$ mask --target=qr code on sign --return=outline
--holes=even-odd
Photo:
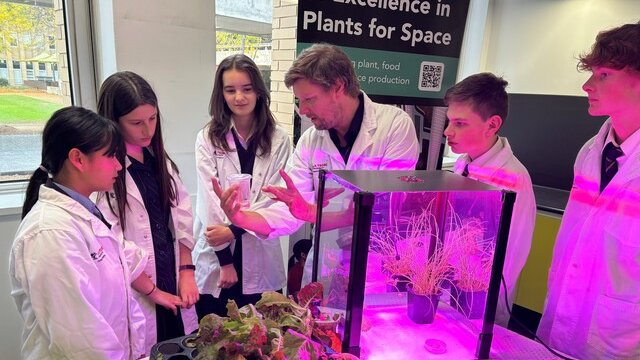
[[[424,91],[440,91],[442,83],[443,74],[444,70],[444,64],[442,63],[423,61],[420,66],[419,82],[419,90]]]

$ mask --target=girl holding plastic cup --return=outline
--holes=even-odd
[[[273,114],[269,111],[270,96],[257,65],[245,55],[237,54],[225,58],[220,64],[216,72],[209,108],[210,122],[198,133],[195,146],[198,186],[194,230],[197,240],[193,252],[193,259],[196,266],[196,280],[201,296],[196,306],[199,319],[212,312],[225,317],[227,300],[235,300],[239,307],[259,301],[262,292],[270,290],[281,290],[286,284],[286,276],[279,238],[265,240],[230,224],[220,206],[220,201],[214,192],[211,181],[219,181],[223,189],[239,182],[239,197],[236,201],[254,210],[266,207],[273,201],[260,191],[262,186],[278,183],[281,179],[278,170],[284,167],[292,150],[289,138],[285,130],[277,126]]]

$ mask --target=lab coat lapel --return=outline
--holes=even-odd
[[[125,178],[125,182],[127,195],[138,201],[141,207],[145,208],[143,199],[139,190],[135,182],[130,174],[126,171]],[[128,168],[132,164],[128,156],[125,159],[125,167]]]
[[[632,181],[638,179],[640,176],[640,154],[636,153],[630,156],[609,183],[602,193],[600,198],[606,198],[613,201],[619,201],[622,199],[627,199],[630,194],[620,193],[629,190],[627,184]]]
[[[628,159],[623,167],[613,178],[601,194],[599,191],[601,176],[602,150],[604,147],[604,143],[610,128],[610,119],[605,126],[602,127],[596,136],[595,140],[591,145],[585,158],[584,163],[588,165],[583,168],[583,179],[594,183],[589,184],[589,189],[597,193],[594,209],[605,208],[609,203],[615,202],[615,198],[621,184],[623,184],[623,170],[628,169],[632,158]]]
[[[115,240],[111,231],[98,217],[93,214],[81,204],[64,193],[44,186],[44,190],[40,192],[40,196],[43,200],[63,209],[68,212],[77,219],[82,219],[90,223],[91,228],[94,234],[99,237],[107,237],[112,239],[110,240]]]
[[[349,156],[346,168],[349,169],[355,169],[362,160],[363,155],[373,144],[373,135],[375,132],[377,127],[377,123],[373,107],[370,101],[366,94],[363,96],[364,104],[364,110],[363,119],[360,131],[352,148]]]
[[[332,165],[327,169],[342,170],[346,168],[346,164],[337,148],[333,142],[327,130],[321,130],[319,134],[322,144],[318,149],[327,149],[323,154],[314,154],[313,157],[315,163],[328,163]],[[328,161],[322,158],[323,156],[329,157]]]
[[[636,152],[629,157],[612,180],[612,182],[617,183],[621,185],[639,177],[640,177],[640,153]]]
[[[226,135],[226,140],[231,150],[225,153],[225,156],[230,163],[234,166],[235,170],[239,173],[241,172],[241,169],[235,143],[232,132],[234,130],[229,130]]]
[[[258,201],[259,195],[261,191],[262,186],[265,185],[265,180],[268,179],[267,172],[271,165],[271,161],[274,160],[270,154],[263,154],[260,156],[256,155],[254,161],[252,179],[251,186],[250,203],[254,204]],[[280,146],[280,138],[276,137],[273,137],[273,142],[271,146],[272,151]]]

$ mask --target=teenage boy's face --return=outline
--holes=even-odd
[[[468,154],[473,160],[491,148],[495,139],[495,135],[496,131],[492,131],[490,121],[484,121],[479,114],[474,111],[472,105],[466,102],[453,102],[448,105],[447,115],[449,123],[443,134],[447,137],[448,143],[454,153],[459,154]]]
[[[629,68],[617,70],[611,68],[594,66],[592,69],[592,74],[584,84],[582,88],[587,93],[589,102],[589,114],[596,116],[610,116],[616,118],[632,118],[637,120],[640,97],[640,72]]]

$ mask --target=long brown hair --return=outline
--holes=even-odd
[[[252,86],[257,95],[254,111],[255,118],[253,126],[253,135],[249,143],[250,149],[260,156],[270,153],[272,135],[275,129],[275,119],[269,108],[270,102],[270,96],[258,67],[250,58],[242,54],[237,54],[226,57],[219,65],[215,75],[214,85],[209,106],[209,114],[211,119],[208,125],[208,136],[213,146],[227,151],[231,151],[225,137],[232,125],[232,113],[224,98],[224,92],[223,76],[224,72],[233,69],[247,73],[251,80]]]
[[[173,170],[178,173],[177,167],[165,151],[161,129],[161,116],[156,95],[149,83],[142,77],[130,71],[123,71],[111,75],[103,83],[100,89],[98,104],[98,113],[119,125],[119,119],[142,105],[153,105],[157,111],[157,121],[154,135],[149,146],[153,152],[156,165],[159,172],[160,199],[164,212],[177,203],[177,186],[167,167],[168,159]],[[125,171],[121,171],[114,185],[114,191],[117,202],[117,213],[123,229],[126,227],[125,208],[128,204],[126,193]],[[126,154],[126,148],[118,152],[118,157],[124,167]],[[108,196],[108,202],[111,209],[115,214],[110,196]]]

